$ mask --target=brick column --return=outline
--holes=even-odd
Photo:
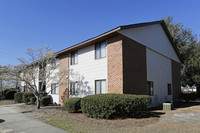
[[[122,59],[123,59],[122,47],[122,43],[121,36],[116,36],[107,40],[107,61],[108,79],[108,93],[115,93],[122,94],[123,92],[123,63]]]
[[[63,105],[65,100],[68,98],[69,98],[69,86],[70,85],[67,84],[59,86],[59,104]],[[59,71],[61,72],[66,69],[69,69],[69,54],[66,54],[59,57]],[[61,85],[63,81],[64,80],[66,79],[62,79],[60,82]]]

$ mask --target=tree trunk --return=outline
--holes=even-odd
[[[40,109],[40,101],[39,97],[36,97],[37,101],[37,109]]]

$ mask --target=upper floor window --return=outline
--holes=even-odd
[[[95,59],[98,59],[106,57],[106,42],[102,42],[95,45]]]
[[[51,63],[51,67],[52,69],[56,69],[57,67],[57,65],[59,61],[58,59],[54,59],[56,60],[52,60]]]
[[[71,55],[71,65],[77,64],[78,62],[78,52],[76,51],[74,52],[72,52]]]
[[[153,81],[149,81],[146,83],[148,83],[147,87],[148,85],[149,95],[153,96],[154,94],[154,90]]]

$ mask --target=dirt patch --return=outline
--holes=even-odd
[[[158,112],[157,112],[153,114],[149,114],[145,117],[147,118],[133,118],[119,119],[111,120],[97,119],[89,118],[80,113],[69,113],[62,108],[64,107],[58,106],[53,106],[41,107],[41,109],[37,110],[35,105],[20,105],[20,111],[23,113],[36,119],[38,119],[42,121],[46,121],[52,116],[56,117],[55,116],[68,119],[74,121],[82,123],[87,124],[98,126],[110,127],[114,128],[127,127],[133,127],[133,126],[137,127],[141,127],[158,122],[160,118],[159,119]]]
[[[4,104],[2,105],[15,104],[14,100],[0,100],[0,103]]]

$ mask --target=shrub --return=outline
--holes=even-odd
[[[5,90],[5,93],[4,94],[8,93],[7,94],[5,97],[5,99],[10,100],[14,100],[14,94],[17,93],[15,90]]]
[[[151,103],[151,97],[149,96],[143,95],[139,95],[119,94],[99,94],[97,95],[92,95],[85,97],[81,100],[81,107],[83,114],[89,117],[96,118],[103,118],[108,119],[116,117],[126,117],[130,115],[135,115],[138,113],[146,110],[148,105]]]
[[[41,97],[47,96],[47,92],[44,91],[40,91],[39,94]]]
[[[196,93],[194,92],[189,92],[185,93],[187,92],[183,93],[182,92],[182,96],[183,100],[188,101],[192,100],[196,100]]]
[[[34,97],[34,94],[30,92],[24,92],[23,96],[22,100],[23,98],[23,102],[26,104],[29,104],[30,102],[30,98]]]
[[[46,97],[42,97],[41,102],[42,107],[43,106],[47,106],[52,103],[52,98],[49,96],[44,96]]]
[[[31,97],[30,100],[30,104],[36,104],[36,97]]]
[[[65,110],[71,113],[75,113],[79,111],[81,108],[80,104],[81,102],[81,98],[69,98],[71,99],[67,99],[64,103],[64,106]]]
[[[24,92],[17,92],[19,93],[15,93],[14,97],[14,101],[17,103],[22,103],[23,101],[22,97],[23,97]]]

